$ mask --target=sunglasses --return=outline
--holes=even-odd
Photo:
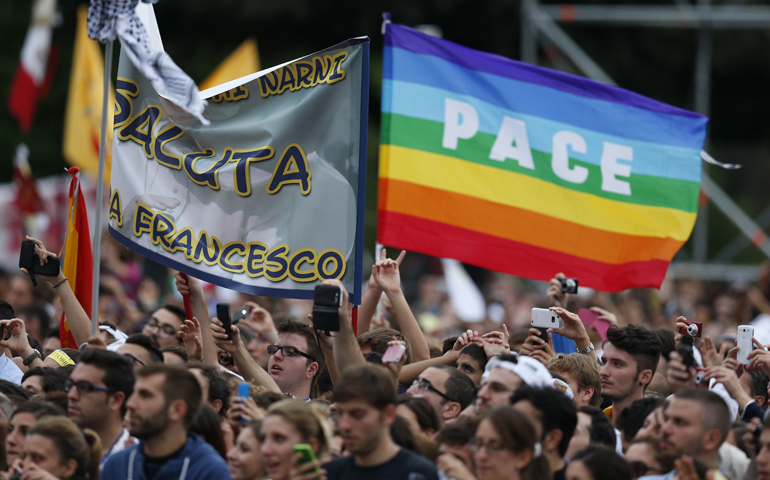
[[[84,380],[82,381],[74,381],[67,379],[64,385],[64,391],[69,392],[75,386],[80,394],[86,394],[91,393],[95,391],[104,392],[111,392],[112,390],[108,388],[93,385],[92,383]]]
[[[312,361],[316,361],[313,357],[308,354],[301,351],[295,347],[289,346],[270,345],[267,347],[267,351],[271,356],[280,350],[283,357],[292,357],[298,355],[304,356]]]
[[[639,460],[629,461],[629,465],[633,475],[636,478],[641,477],[647,475],[650,471],[661,474],[665,472],[661,469],[657,467],[649,466],[644,462]]]

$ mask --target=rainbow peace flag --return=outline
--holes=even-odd
[[[695,222],[701,172],[700,153],[704,141],[707,118],[616,87],[463,47],[399,25],[388,24],[385,38],[378,213],[378,241],[385,245],[457,260],[522,277],[546,281],[559,271],[579,279],[582,285],[609,292],[638,287],[659,287],[673,256],[688,238]]]

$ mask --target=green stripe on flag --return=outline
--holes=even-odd
[[[532,153],[535,169],[521,168],[516,160],[499,161],[488,158],[496,136],[478,132],[472,139],[459,141],[457,150],[448,150],[442,147],[443,123],[394,114],[383,113],[381,143],[414,149],[452,157],[478,164],[510,171],[536,178],[576,191],[592,194],[604,198],[628,203],[671,208],[693,213],[697,211],[699,184],[695,182],[636,174],[632,172],[628,180],[633,195],[629,196],[607,192],[601,189],[601,171],[598,165],[589,164],[575,159],[570,159],[570,165],[580,165],[589,171],[587,180],[581,184],[568,182],[555,175],[551,167],[551,154],[532,149]]]

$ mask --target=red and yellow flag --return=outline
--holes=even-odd
[[[66,238],[61,257],[63,262],[62,267],[63,273],[67,277],[76,297],[89,317],[91,317],[93,256],[85,201],[80,187],[79,168],[71,167],[68,171],[72,176],[69,192],[69,215]],[[60,335],[62,348],[78,348],[64,315],[63,314],[60,323]]]

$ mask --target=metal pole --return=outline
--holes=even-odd
[[[532,14],[536,6],[535,0],[523,0],[521,4],[521,60],[526,63],[537,64],[537,32],[535,23]]]
[[[93,337],[99,334],[98,312],[98,298],[100,267],[100,251],[102,224],[104,174],[106,151],[106,137],[107,121],[109,110],[109,97],[110,79],[112,67],[113,41],[108,41],[105,45],[105,55],[103,89],[103,98],[99,155],[99,165],[96,200],[95,225],[92,250],[93,254],[92,299],[91,321],[92,325],[91,332]]]
[[[698,0],[698,11],[703,20],[699,28],[695,73],[695,110],[705,116],[709,116],[710,108],[712,61],[712,31],[710,22],[704,19],[710,18],[711,8],[711,0]],[[706,262],[708,255],[708,203],[699,209],[694,233],[693,254],[695,261],[701,263]],[[708,164],[704,163],[702,167],[704,174],[708,175]]]

